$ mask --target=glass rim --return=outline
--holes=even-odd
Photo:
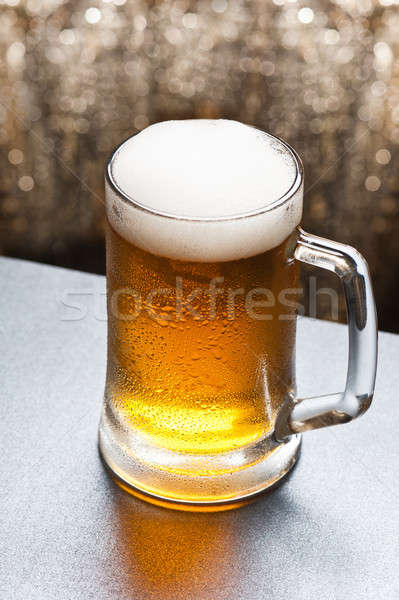
[[[105,180],[116,195],[125,203],[147,213],[164,218],[175,220],[193,222],[213,222],[234,221],[260,215],[271,211],[283,205],[291,199],[301,187],[304,179],[304,171],[302,161],[297,153],[287,142],[276,136],[250,125],[250,126],[276,140],[284,146],[293,158],[295,166],[295,175],[294,180],[290,187],[285,193],[270,204],[246,212],[223,216],[208,216],[210,217],[180,215],[152,208],[139,202],[127,193],[118,185],[113,176],[112,169],[113,162],[125,143],[134,137],[140,132],[135,133],[122,141],[112,152],[106,166],[105,173]]]

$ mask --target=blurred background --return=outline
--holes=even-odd
[[[299,0],[101,0],[0,0],[0,157],[0,254],[100,273],[105,273],[104,237],[103,168],[112,149],[123,139],[156,121],[196,117],[236,119],[260,127],[290,142],[303,158],[306,176],[303,226],[311,232],[356,246],[368,259],[375,286],[381,329],[399,332],[399,312],[396,301],[399,267],[399,182],[395,171],[399,138],[399,19],[398,0]],[[320,293],[317,300],[317,317],[331,318],[330,298]],[[316,271],[318,287],[331,286],[341,291],[333,275]],[[340,319],[345,320],[345,309],[340,296]]]

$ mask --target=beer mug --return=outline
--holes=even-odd
[[[375,381],[377,340],[375,305],[366,260],[352,247],[311,235],[300,229],[303,193],[303,169],[299,157],[287,143],[256,129],[231,120],[195,120],[158,123],[123,142],[111,157],[106,171],[108,343],[108,357],[104,404],[99,433],[99,445],[103,459],[120,485],[150,500],[166,502],[171,506],[226,507],[244,502],[278,482],[290,471],[298,456],[302,432],[350,421],[365,412],[371,403]],[[312,398],[297,398],[295,382],[295,344],[299,264],[303,262],[335,272],[341,280],[346,298],[349,334],[349,356],[345,391]]]

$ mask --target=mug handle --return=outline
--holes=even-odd
[[[377,318],[371,282],[367,263],[361,254],[350,246],[309,234],[298,228],[298,236],[294,253],[295,260],[335,272],[341,280],[345,294],[349,335],[348,365],[345,392],[300,399],[295,398],[292,393],[287,395],[278,413],[275,424],[275,437],[280,443],[293,434],[337,424],[348,422],[364,413],[370,406],[374,391],[377,360]]]

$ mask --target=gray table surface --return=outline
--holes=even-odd
[[[5,600],[88,599],[232,600],[283,599],[399,598],[398,523],[399,412],[397,402],[399,383],[399,336],[380,333],[380,359],[374,403],[367,414],[353,423],[305,434],[301,459],[291,477],[279,488],[247,507],[224,513],[186,513],[159,508],[136,499],[119,489],[107,476],[98,457],[96,439],[105,372],[105,278],[2,257],[0,261],[0,334],[1,346],[0,385],[1,427],[0,597]],[[301,318],[299,325],[297,357],[299,393],[309,395],[339,391],[344,385],[347,347],[345,326]]]

